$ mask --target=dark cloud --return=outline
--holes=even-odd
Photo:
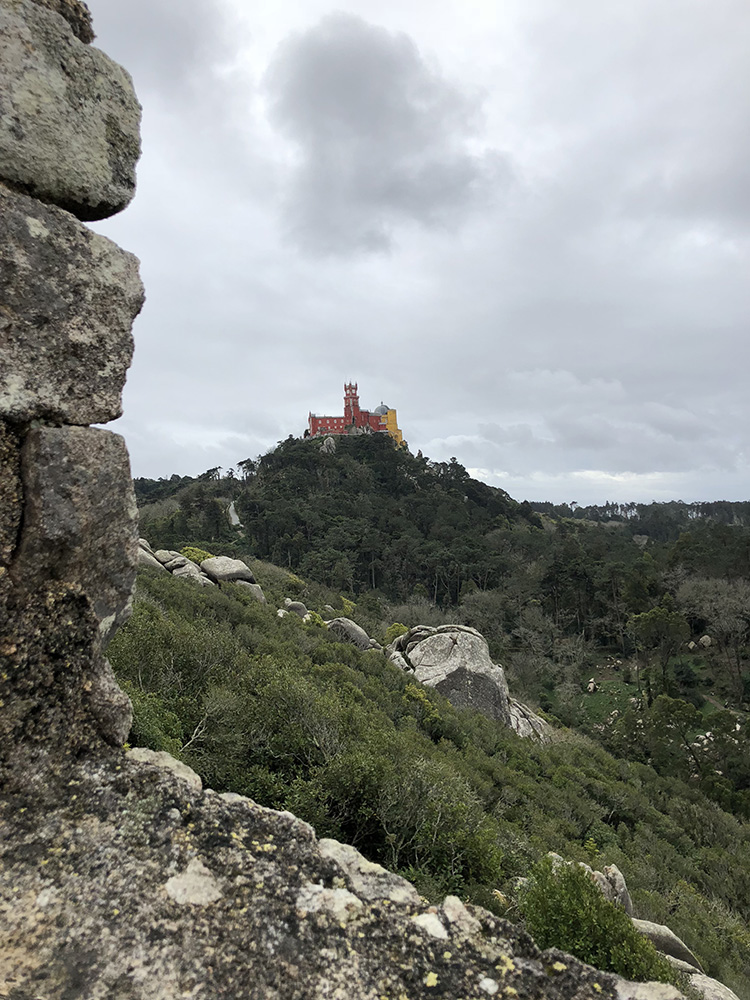
[[[491,185],[507,182],[508,167],[498,153],[473,153],[468,146],[477,133],[480,100],[448,82],[424,61],[413,41],[406,34],[394,34],[350,14],[331,14],[307,32],[295,34],[281,45],[266,76],[271,120],[299,153],[291,175],[287,222],[292,239],[309,252],[341,254],[355,250],[378,251],[390,249],[395,228],[406,222],[424,226],[453,226],[479,197],[491,198]]]

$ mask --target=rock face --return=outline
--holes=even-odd
[[[38,4],[61,15],[69,24],[76,38],[87,44],[93,41],[95,37],[92,26],[90,13],[86,5],[79,0],[33,0]]]
[[[548,731],[547,724],[527,708],[510,698],[504,671],[491,661],[486,640],[477,630],[462,625],[417,626],[400,636],[386,649],[386,653],[393,662],[414,674],[417,680],[437,690],[457,707],[473,709],[512,728],[521,735],[544,739]]]
[[[41,4],[26,0],[4,0],[0,7],[0,159],[3,181],[40,200],[60,206],[83,220],[104,219],[128,205],[135,191],[135,166],[140,154],[140,109],[128,74],[101,52],[79,40],[87,34],[83,5],[68,0]]]
[[[515,699],[509,698],[508,706],[510,717],[510,726],[520,737],[536,739],[541,742],[548,741],[550,734],[550,726],[530,709]]]
[[[27,434],[21,456],[27,497],[22,531],[11,575],[18,586],[36,591],[48,578],[78,585],[89,595],[105,640],[130,614],[130,595],[135,579],[137,557],[136,510],[131,484],[128,456],[124,441],[120,436],[99,429],[76,427],[36,427]]]
[[[68,759],[52,772],[35,766],[7,786],[0,803],[0,857],[8,891],[0,893],[0,995],[95,1000],[165,1000],[178,997],[226,997],[235,1000],[377,1000],[382,997],[485,999],[494,995],[559,1000],[633,1000],[638,997],[677,1000],[679,993],[670,987],[628,983],[596,971],[557,951],[540,953],[526,933],[451,896],[439,907],[428,907],[408,882],[365,860],[355,849],[330,840],[317,840],[311,828],[288,813],[274,812],[238,795],[204,792],[188,775],[177,775],[164,755],[145,755],[146,763],[111,752],[82,760]]]
[[[439,691],[457,707],[474,709],[506,725],[510,725],[509,698],[508,687],[503,670],[491,662],[486,641],[480,633],[468,626],[417,626],[395,640],[392,648],[399,653],[419,681]]]
[[[130,727],[131,709],[102,654],[103,643],[128,614],[136,562],[135,507],[127,452],[120,436],[85,425],[112,419],[121,413],[121,393],[132,352],[131,324],[144,299],[135,258],[83,226],[70,210],[83,218],[102,218],[129,201],[138,151],[138,107],[128,75],[102,54],[84,44],[92,36],[87,8],[77,0],[0,0],[0,443],[0,784],[30,752],[80,753],[124,740]]]
[[[21,521],[23,506],[20,461],[20,435],[5,421],[0,418],[0,576],[9,563],[17,542]]]

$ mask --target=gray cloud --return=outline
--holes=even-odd
[[[472,153],[469,143],[477,135],[480,101],[446,80],[426,63],[408,35],[388,32],[353,15],[340,13],[328,16],[307,32],[295,34],[281,45],[265,78],[272,121],[297,150],[297,161],[292,171],[286,219],[291,236],[300,247],[316,253],[347,253],[354,250],[381,251],[391,248],[395,228],[406,222],[429,227],[452,227],[480,197],[492,198],[491,185],[503,186],[508,180],[508,166],[497,152]]]
[[[138,90],[143,88],[170,101],[194,100],[203,80],[204,70],[222,59],[229,51],[230,37],[225,6],[218,0],[180,0],[179,6],[169,0],[92,0],[91,5],[97,39],[94,44],[102,47],[114,59],[122,63],[132,75]]]
[[[195,473],[254,454],[305,428],[307,411],[340,413],[343,381],[359,380],[363,406],[394,405],[410,446],[439,461],[452,456],[520,499],[745,498],[750,474],[750,418],[745,367],[750,296],[747,163],[750,158],[747,1],[633,0],[626,4],[529,0],[502,5],[502,16],[475,4],[457,19],[453,6],[351,0],[353,14],[325,18],[323,0],[249,6],[242,0],[90,1],[101,47],[133,72],[144,109],[144,151],[137,198],[127,213],[96,226],[142,258],[148,301],[136,327],[136,351],[121,429],[128,437],[137,474]],[[438,55],[445,77],[425,55],[427,43]]]

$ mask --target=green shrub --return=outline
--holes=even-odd
[[[531,880],[520,901],[520,907],[528,930],[541,948],[555,947],[570,953],[598,969],[617,973],[629,979],[638,981],[655,980],[677,984],[678,977],[671,965],[657,953],[652,943],[640,935],[623,909],[606,900],[584,869],[575,864],[555,866],[551,858],[544,858],[532,869]]]
[[[394,641],[399,636],[404,634],[409,631],[407,626],[399,622],[395,622],[386,629],[385,636],[385,644],[388,645]]]
[[[129,736],[129,743],[134,746],[145,747],[158,751],[165,751],[179,758],[183,739],[182,728],[179,717],[165,706],[161,698],[155,693],[141,690],[135,685],[127,681],[121,681],[121,685],[130,698],[133,708],[133,722]]]
[[[180,550],[181,555],[182,555],[194,562],[199,564],[206,559],[213,558],[211,553],[199,548],[192,546],[186,546]]]

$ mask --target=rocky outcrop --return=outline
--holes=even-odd
[[[386,649],[386,655],[401,668],[413,673],[417,680],[437,690],[457,707],[473,709],[511,728],[522,736],[545,739],[549,731],[548,725],[528,708],[510,698],[507,683],[503,669],[492,662],[486,640],[477,630],[464,625],[424,626],[420,625],[399,636]]]
[[[233,583],[250,593],[259,603],[267,603],[261,586],[256,583],[253,573],[243,561],[226,557],[211,557],[205,560],[199,565],[177,551],[171,550],[153,550],[147,540],[140,538],[138,542],[137,560],[140,568],[170,572],[174,578],[190,580],[204,586],[214,586],[223,582]]]
[[[66,761],[52,772],[34,767],[7,786],[0,802],[0,859],[9,890],[0,894],[0,994],[31,997],[142,1000],[205,996],[249,1000],[377,1000],[382,997],[486,999],[493,996],[567,1000],[678,1000],[674,987],[626,983],[556,951],[540,952],[524,932],[449,895],[440,906],[427,906],[409,883],[363,858],[355,849],[331,840],[318,840],[311,827],[290,814],[263,808],[242,796],[201,790],[199,778],[167,757],[149,753],[113,754]]]
[[[121,395],[133,350],[131,326],[143,303],[143,290],[138,275],[137,260],[104,237],[95,234],[68,213],[0,186],[0,285],[4,291],[0,313],[0,412],[15,422],[34,420],[84,425],[112,420],[121,415]]]

